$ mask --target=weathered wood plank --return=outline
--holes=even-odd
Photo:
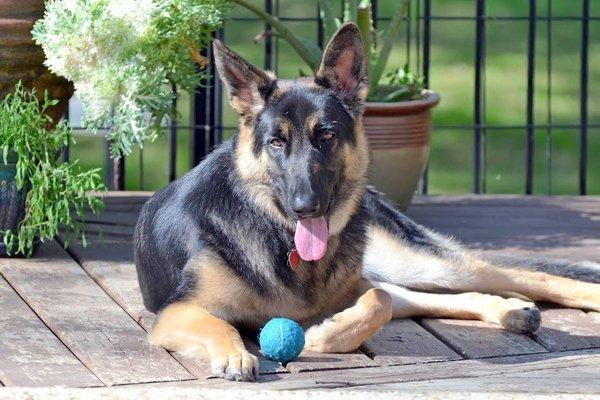
[[[415,221],[432,229],[448,233],[470,239],[479,237],[479,240],[489,240],[500,239],[513,236],[520,237],[526,237],[537,235],[541,244],[552,243],[558,238],[569,235],[580,238],[586,238],[589,240],[600,240],[600,234],[595,224],[585,225],[580,223],[566,224],[558,224],[554,225],[551,221],[544,225],[535,222],[535,221],[524,218],[518,222],[512,223],[512,217],[507,217],[503,222],[499,222],[496,218],[491,218],[487,221],[483,218],[471,221],[460,220],[453,217],[447,217],[443,219],[435,219],[426,218],[415,219]],[[566,238],[567,243],[572,241]]]
[[[518,230],[502,230],[490,227],[471,228],[452,228],[440,229],[434,222],[425,224],[443,234],[449,235],[473,248],[488,252],[489,254],[521,256],[526,257],[539,257],[549,259],[568,259],[574,261],[592,260],[598,262],[600,261],[600,238],[590,238],[589,234],[575,233],[549,233],[547,228],[537,232]]]
[[[114,225],[98,223],[85,223],[85,231],[86,235],[91,236],[110,239],[118,238],[118,240],[131,240],[134,232],[134,226]]]
[[[528,207],[538,208],[542,206],[556,206],[560,208],[570,208],[596,210],[600,210],[600,196],[534,196],[512,195],[483,195],[469,194],[467,195],[419,195],[414,197],[411,207],[434,205],[454,205],[486,207],[497,207],[501,205],[513,207],[517,208]]]
[[[504,246],[493,241],[480,244],[471,244],[471,247],[481,247],[481,251],[484,256],[505,256],[508,254],[514,257],[522,257],[526,258],[537,257],[547,259],[568,260],[572,262],[585,261],[591,261],[600,262],[600,240],[596,243],[590,243],[584,239],[579,242],[584,247],[570,246],[566,243],[563,245],[555,245],[546,247],[538,246],[534,244],[514,243],[510,244],[505,242]]]
[[[40,247],[35,259],[22,259],[0,260],[0,271],[11,285],[44,322],[81,361],[90,370],[104,383],[108,385],[190,379],[193,377],[165,351],[147,344],[145,338],[145,332],[99,287],[83,271],[56,242],[48,242]]]
[[[546,349],[527,336],[507,331],[496,325],[480,321],[440,319],[423,319],[420,323],[442,341],[463,357],[473,359],[539,353],[546,352]]]
[[[156,316],[144,307],[133,260],[132,242],[117,241],[119,242],[95,242],[85,248],[75,243],[70,246],[70,250],[77,261],[90,276],[135,320],[147,331],[151,328]],[[173,356],[197,378],[202,379],[213,376],[209,365],[200,359],[186,357],[173,352]],[[264,358],[257,346],[250,341],[246,341],[247,348],[260,359],[260,374],[288,372],[281,364]]]
[[[599,372],[588,366],[573,366],[568,368],[554,369],[545,369],[541,371],[526,371],[499,375],[475,377],[463,377],[448,379],[437,379],[415,382],[383,384],[377,386],[377,391],[388,391],[395,390],[409,392],[421,392],[425,390],[434,392],[487,393],[505,393],[503,396],[513,398],[512,393],[522,393],[554,395],[561,393],[584,393],[597,395],[600,390],[600,386],[597,382],[600,377]]]
[[[260,388],[264,390],[289,390],[347,388],[379,389],[391,384],[416,382],[424,392],[428,387],[428,382],[438,380],[463,379],[483,377],[495,377],[501,378],[506,375],[522,376],[529,373],[542,375],[549,371],[567,371],[575,368],[597,377],[600,363],[600,354],[595,349],[570,352],[534,354],[517,356],[474,360],[453,361],[441,363],[419,364],[398,366],[312,372],[274,376],[265,376],[260,379]],[[253,389],[256,385],[206,380],[198,381],[178,382],[175,386],[210,387],[245,389]],[[600,379],[587,379],[587,385],[578,388],[570,386],[568,392],[600,393]],[[548,391],[560,392],[565,380],[561,380],[558,374],[556,382],[546,381]],[[517,391],[527,391],[527,387],[516,387]]]
[[[485,250],[487,254],[509,254],[527,257],[535,256],[547,258],[568,259],[575,261],[591,260],[600,261],[600,230],[597,225],[600,220],[600,203],[599,198],[549,197],[494,196],[434,196],[430,197],[418,197],[408,212],[416,221],[445,234],[450,235],[472,247]]]
[[[309,371],[335,370],[354,368],[374,367],[378,365],[375,362],[360,351],[344,354],[320,353],[309,351],[303,351],[296,360],[287,363],[285,367],[292,373],[304,372]]]
[[[119,203],[115,204],[108,202],[110,203],[105,203],[104,212],[129,212],[133,213],[138,214],[142,207],[146,203],[133,203],[129,204],[125,203]]]
[[[577,226],[559,228],[551,232],[552,226],[534,226],[532,225],[520,227],[497,224],[478,224],[474,223],[464,224],[454,221],[448,221],[446,224],[433,220],[416,220],[416,222],[438,231],[475,241],[478,240],[500,240],[513,237],[520,238],[526,238],[537,235],[538,245],[559,244],[564,241],[563,245],[567,243],[576,244],[573,240],[568,238],[569,235],[579,238],[586,238],[594,243],[600,239],[596,227],[592,227],[577,229]]]
[[[149,191],[109,191],[105,193],[101,193],[95,192],[94,194],[102,198],[108,203],[114,204],[117,203],[124,203],[128,204],[135,203],[142,203],[148,200],[155,192]]]
[[[264,356],[260,350],[259,346],[253,341],[248,338],[244,338],[244,342],[247,350],[259,358],[259,371],[261,375],[271,374],[288,373],[289,371],[279,362],[268,359]]]
[[[137,322],[146,330],[150,329],[155,319],[155,315],[144,308],[133,259],[132,243],[120,240],[107,242],[103,241],[94,241],[86,247],[78,243],[70,243],[69,251],[75,259],[94,281]]]
[[[415,219],[429,219],[437,221],[442,225],[455,221],[462,224],[488,225],[492,224],[522,226],[527,226],[524,222],[530,222],[535,226],[547,227],[551,223],[555,223],[562,228],[581,224],[585,227],[591,227],[594,219],[600,213],[595,211],[590,212],[552,207],[525,207],[519,208],[502,206],[493,208],[489,207],[442,205],[428,205],[409,209],[406,214]]]
[[[104,211],[120,211],[137,213],[145,203],[149,200],[153,193],[153,192],[110,191],[105,194],[98,194],[96,195],[104,201]]]
[[[425,216],[430,215],[437,217],[457,216],[469,219],[476,215],[480,215],[486,217],[501,216],[499,215],[510,217],[515,216],[529,218],[539,218],[545,214],[551,219],[559,219],[560,216],[578,214],[578,217],[585,218],[596,215],[600,212],[600,206],[594,203],[580,204],[574,203],[563,205],[551,204],[539,202],[535,204],[525,204],[520,198],[509,202],[489,202],[475,201],[469,204],[453,203],[440,203],[416,204],[412,206],[407,210],[407,214],[412,215],[421,215]],[[426,213],[431,210],[431,214]]]
[[[117,241],[119,242],[94,242],[86,248],[76,243],[70,245],[69,250],[81,266],[111,297],[118,304],[145,330],[149,331],[155,319],[155,315],[144,308],[133,260],[132,242]],[[202,379],[213,376],[209,366],[201,360],[185,357],[175,353],[174,357],[189,371],[198,379]]]
[[[91,373],[54,335],[13,290],[1,276],[0,279],[0,379],[5,386],[55,386],[84,387],[103,386],[102,382]]]
[[[134,226],[137,222],[138,216],[138,212],[130,211],[118,211],[106,210],[96,214],[89,212],[85,214],[85,219],[86,223],[103,224],[107,225],[130,226]]]
[[[458,360],[462,358],[430,333],[411,319],[397,319],[391,321],[387,324],[369,340],[363,344],[361,350],[374,360],[378,365],[385,366],[426,363],[453,360]]]
[[[536,341],[546,348],[551,351],[577,350],[591,348],[600,348],[600,320],[596,320],[593,316],[577,309],[562,308],[557,306],[544,305],[541,309],[542,315],[542,322],[540,328],[534,337]]]

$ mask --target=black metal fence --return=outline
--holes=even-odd
[[[577,5],[580,15],[553,15],[553,0],[521,0],[529,9],[528,15],[489,15],[486,10],[490,4],[501,0],[477,0],[467,1],[474,9],[473,15],[444,15],[436,13],[436,7],[442,3],[438,0],[412,0],[405,21],[403,43],[407,62],[423,75],[426,83],[431,82],[432,46],[432,26],[440,21],[467,21],[473,23],[474,46],[473,51],[473,104],[464,103],[464,107],[472,108],[472,124],[436,124],[433,131],[468,130],[472,132],[472,193],[486,193],[486,139],[489,132],[512,131],[523,131],[525,140],[524,184],[521,193],[532,194],[534,178],[535,131],[543,130],[547,132],[545,155],[548,193],[552,193],[552,131],[556,129],[570,129],[578,132],[578,194],[586,194],[588,190],[588,138],[589,130],[600,126],[589,122],[588,99],[590,80],[589,67],[590,22],[600,22],[600,17],[590,16],[590,0],[580,0]],[[486,49],[488,45],[486,35],[490,21],[521,21],[527,23],[527,37],[522,39],[527,42],[526,93],[526,120],[524,124],[510,124],[488,123],[486,119]],[[177,135],[181,129],[188,129],[191,134],[191,146],[190,167],[194,166],[231,132],[236,127],[223,124],[223,90],[218,78],[214,74],[205,87],[200,87],[193,97],[193,111],[189,123],[172,121],[167,129],[169,139],[168,176],[170,180],[176,179]],[[578,84],[579,88],[578,115],[578,123],[554,123],[552,115],[553,25],[556,21],[567,22],[577,25],[580,31]],[[540,76],[536,81],[536,63],[539,52],[538,28],[540,24],[545,25],[545,53],[546,97],[547,101],[544,122],[536,118],[534,105],[536,86]],[[264,68],[278,70],[277,54],[283,42],[266,34],[262,48],[264,52]],[[315,16],[308,17],[279,16],[282,21],[312,23],[319,45],[323,44],[323,36],[316,2],[306,2],[306,7],[312,7]],[[107,181],[113,189],[124,190],[125,163],[107,162]],[[260,21],[252,16],[233,16],[215,36],[222,40],[226,37],[228,27],[239,22]],[[375,22],[384,25],[390,17],[378,15],[383,2],[397,0],[372,0]],[[264,0],[264,9],[278,16],[281,8],[280,0]],[[428,193],[428,170],[423,176],[420,192]],[[544,1],[545,13],[540,15],[537,8]],[[212,59],[210,48],[206,55]],[[434,77],[438,81],[445,77]]]

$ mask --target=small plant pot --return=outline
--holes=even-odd
[[[27,192],[25,189],[18,190],[15,181],[16,167],[17,157],[15,153],[9,152],[6,165],[0,155],[0,231],[4,231],[8,229],[15,231],[25,215],[25,203]],[[6,250],[2,237],[0,237],[0,257],[7,257],[9,256]],[[34,244],[34,251],[36,250],[38,243],[37,240]]]
[[[370,102],[366,103],[363,119],[363,124],[369,143],[371,164],[369,176],[370,184],[383,193],[403,211],[407,209],[417,188],[419,180],[428,161],[430,144],[431,120],[431,109],[440,102],[440,98],[437,93],[425,90],[423,99],[391,103],[382,103]]]

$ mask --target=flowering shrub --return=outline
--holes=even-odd
[[[192,60],[203,65],[205,60],[198,54],[210,41],[212,32],[220,26],[228,8],[228,0],[51,0],[46,3],[45,17],[35,24],[32,33],[35,41],[42,46],[46,56],[46,64],[51,71],[74,82],[76,92],[84,107],[84,126],[94,133],[101,127],[111,128],[107,134],[113,155],[130,154],[133,145],[142,146],[144,140],[154,138],[160,131],[161,120],[170,115],[173,96],[171,83],[189,92],[200,83],[204,73],[198,72]]]

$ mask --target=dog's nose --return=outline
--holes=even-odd
[[[292,203],[292,210],[296,213],[299,218],[309,217],[313,216],[319,211],[320,205],[318,197],[316,194],[312,193],[313,194],[303,194],[294,196]]]

